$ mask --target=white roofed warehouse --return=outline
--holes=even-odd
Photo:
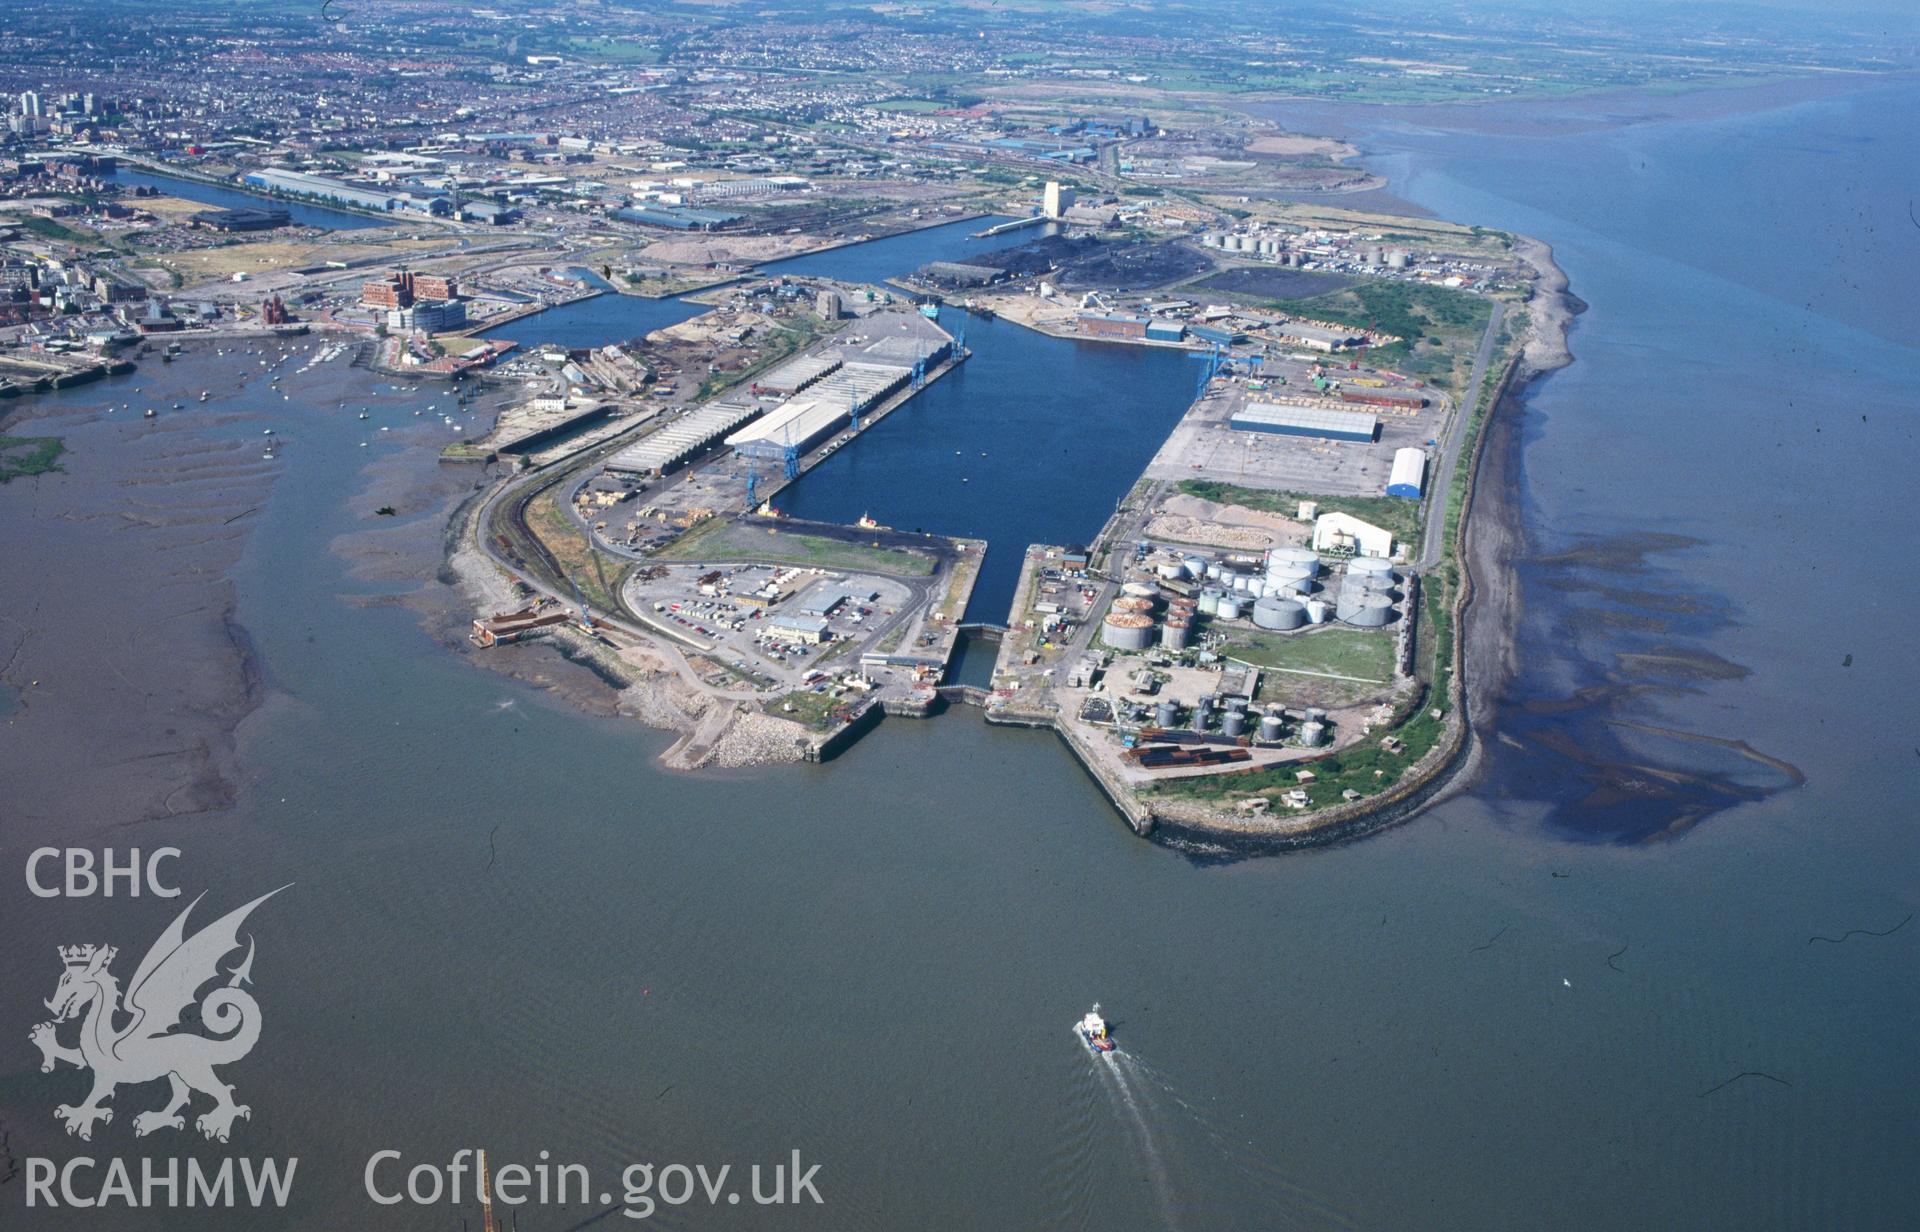
[[[1386,495],[1416,500],[1421,498],[1427,460],[1425,450],[1407,446],[1396,451],[1386,490]]]
[[[1230,418],[1229,424],[1235,430],[1356,442],[1373,442],[1379,435],[1379,421],[1376,415],[1306,406],[1250,402]]]

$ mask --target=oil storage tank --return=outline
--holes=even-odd
[[[1259,737],[1262,741],[1271,742],[1278,742],[1281,738],[1283,727],[1283,720],[1279,714],[1270,713],[1262,716],[1259,726]]]
[[[1383,557],[1363,556],[1356,556],[1347,565],[1347,578],[1349,582],[1365,578],[1381,578],[1390,583],[1393,578],[1392,563]]]
[[[1191,634],[1191,625],[1185,617],[1170,616],[1161,629],[1161,644],[1163,648],[1173,650],[1183,650],[1189,645]]]
[[[1319,562],[1317,554],[1308,547],[1281,547],[1268,550],[1265,565],[1268,576],[1291,576],[1298,575],[1313,576],[1318,572]]]
[[[1254,604],[1252,615],[1253,623],[1260,628],[1272,630],[1286,630],[1297,629],[1307,623],[1307,614],[1304,605],[1291,599],[1270,596],[1259,600]]]
[[[1245,733],[1246,715],[1243,710],[1231,709],[1225,713],[1223,720],[1223,732],[1225,736],[1237,738]]]
[[[1381,627],[1390,623],[1394,615],[1391,599],[1384,594],[1366,593],[1352,608],[1350,614],[1343,615],[1342,619],[1358,627]]]
[[[1123,611],[1109,612],[1103,623],[1102,638],[1108,645],[1120,650],[1141,651],[1149,648],[1152,644],[1154,623],[1151,617],[1143,614]]]
[[[1217,614],[1218,605],[1222,595],[1218,589],[1209,588],[1202,591],[1198,600],[1197,609],[1201,614],[1212,616]]]
[[[1220,595],[1215,615],[1220,619],[1229,620],[1236,620],[1242,617],[1244,605],[1241,596],[1229,593]]]
[[[1173,700],[1163,700],[1158,703],[1156,714],[1157,725],[1164,729],[1172,729],[1178,722],[1178,706]]]

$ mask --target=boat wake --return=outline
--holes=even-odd
[[[1108,1111],[1124,1128],[1137,1164],[1127,1170],[1143,1176],[1152,1191],[1153,1217],[1158,1227],[1180,1229],[1186,1212],[1237,1208],[1259,1209],[1262,1227],[1281,1229],[1352,1228],[1353,1222],[1324,1198],[1294,1182],[1268,1152],[1255,1143],[1255,1127],[1231,1122],[1209,1106],[1211,1101],[1183,1093],[1167,1075],[1125,1049],[1109,1053],[1087,1054],[1095,1086],[1104,1096]],[[1091,1186],[1091,1158],[1085,1182],[1076,1170],[1070,1208],[1074,1216],[1056,1220],[1054,1226],[1086,1227],[1093,1197],[1080,1186]],[[1080,1128],[1075,1151],[1092,1152],[1099,1130],[1090,1125]],[[1234,1189],[1243,1192],[1244,1198],[1228,1198]]]
[[[1134,1078],[1137,1068],[1134,1057],[1116,1051],[1095,1055],[1096,1069],[1113,1098],[1114,1106],[1128,1126],[1146,1167],[1146,1175],[1153,1189],[1162,1227],[1175,1230],[1180,1227],[1171,1179],[1166,1160],[1155,1140],[1150,1112],[1139,1093]]]

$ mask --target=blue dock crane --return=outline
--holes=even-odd
[[[790,420],[785,427],[785,438],[783,454],[783,473],[788,481],[796,480],[800,475],[799,452],[792,439],[792,426]]]
[[[1206,354],[1190,353],[1188,358],[1204,360],[1206,364],[1196,387],[1196,398],[1203,394],[1211,380],[1225,368],[1230,367],[1230,360],[1223,361],[1223,350],[1219,342],[1214,342]]]

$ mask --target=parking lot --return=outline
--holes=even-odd
[[[1376,496],[1384,494],[1396,450],[1403,447],[1426,448],[1439,437],[1450,405],[1444,393],[1424,388],[1430,404],[1420,410],[1345,403],[1317,392],[1310,382],[1308,364],[1269,360],[1262,367],[1271,374],[1277,368],[1289,377],[1283,386],[1271,377],[1256,383],[1241,375],[1216,381],[1207,394],[1192,406],[1146,469],[1149,478],[1171,481],[1202,479],[1249,487],[1331,495]],[[1371,443],[1241,430],[1229,426],[1229,420],[1249,402],[1268,402],[1321,404],[1328,409],[1376,416],[1379,423],[1378,439]]]
[[[898,580],[801,567],[698,565],[656,565],[640,570],[627,584],[625,599],[633,612],[681,641],[767,683],[790,687],[824,664],[855,668],[860,651],[910,616],[917,598],[909,585]]]

